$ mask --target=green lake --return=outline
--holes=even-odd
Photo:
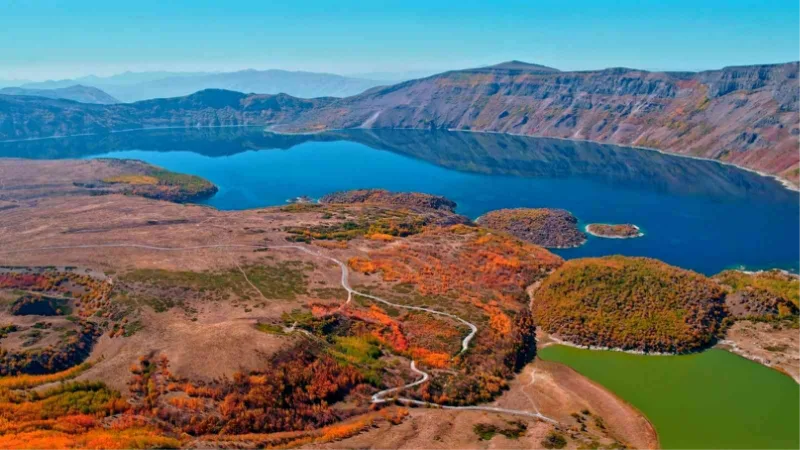
[[[662,448],[668,449],[745,448],[800,448],[800,390],[797,383],[786,375],[723,350],[713,349],[697,354],[674,356],[648,356],[609,351],[595,351],[557,345],[539,349],[540,358],[566,364],[587,377],[603,385],[643,412],[656,428]]]

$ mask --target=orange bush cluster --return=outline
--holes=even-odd
[[[316,429],[339,421],[344,417],[330,406],[341,399],[352,389],[361,383],[362,376],[355,368],[340,364],[332,358],[306,348],[294,348],[276,356],[263,370],[246,374],[238,373],[231,379],[217,380],[207,385],[197,386],[185,380],[176,379],[169,371],[166,357],[142,358],[132,369],[132,376],[129,384],[135,410],[141,415],[154,417],[189,435],[267,433],[291,430]],[[188,397],[175,396],[178,391],[184,392]]]
[[[373,331],[373,335],[382,342],[389,346],[396,352],[405,352],[408,348],[408,342],[403,332],[400,324],[385,313],[382,309],[375,305],[371,305],[368,311],[352,310],[348,310],[347,315],[365,322],[380,325],[378,329]]]
[[[75,377],[92,366],[92,364],[87,362],[56,373],[44,375],[30,375],[26,374],[14,376],[0,377],[0,390],[7,389],[27,389],[49,383],[68,380]]]
[[[437,368],[448,368],[452,356],[450,354],[441,352],[436,352],[420,347],[413,347],[409,349],[412,357],[416,360],[421,362],[426,365]]]
[[[0,391],[0,449],[23,448],[177,448],[180,444],[179,440],[164,435],[164,432],[141,421],[132,421],[128,415],[129,406],[118,393],[107,388],[101,383],[66,383],[45,391],[33,391],[29,389],[40,385],[73,377],[85,366],[46,376],[26,376],[3,379],[3,387]]]
[[[388,282],[396,281],[413,284],[421,295],[455,295],[469,298],[480,297],[486,294],[501,300],[520,295],[526,287],[546,272],[560,266],[562,259],[540,247],[505,236],[476,231],[466,234],[461,226],[427,231],[416,242],[408,243],[371,252],[369,259],[357,257],[352,258],[347,262],[353,270],[368,274],[381,272],[383,279]],[[424,245],[425,239],[435,238],[440,241],[443,234],[461,237],[452,250],[446,245]]]
[[[350,268],[366,274],[379,273],[385,282],[399,283],[384,296],[409,295],[406,301],[422,302],[437,309],[455,313],[476,323],[479,331],[466,354],[453,357],[460,348],[460,339],[466,331],[460,331],[455,339],[448,338],[459,347],[445,347],[433,332],[427,339],[419,338],[426,334],[415,328],[411,313],[397,319],[404,332],[407,323],[413,340],[408,353],[421,363],[436,367],[450,367],[456,369],[456,375],[439,377],[424,385],[416,394],[423,399],[454,404],[471,404],[481,401],[488,401],[507,387],[506,381],[535,355],[535,327],[527,310],[528,299],[525,289],[563,263],[561,258],[540,247],[526,243],[507,235],[494,234],[472,227],[455,226],[448,228],[430,229],[397,245],[370,252],[369,258],[357,257],[349,261]]]

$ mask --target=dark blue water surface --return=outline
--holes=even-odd
[[[153,130],[105,135],[0,144],[0,155],[31,158],[106,157],[139,159],[175,171],[198,175],[215,183],[220,191],[205,203],[220,209],[241,209],[285,204],[288,199],[303,195],[316,198],[333,191],[360,188],[383,188],[395,191],[418,191],[446,196],[458,203],[458,212],[473,218],[493,209],[515,207],[551,207],[569,209],[583,223],[636,223],[646,234],[643,238],[626,240],[591,238],[580,248],[554,251],[567,258],[615,254],[655,257],[672,264],[710,274],[729,267],[798,269],[800,216],[797,193],[784,188],[774,180],[718,163],[661,154],[657,152],[581,142],[464,132],[383,130],[335,132],[304,136],[275,135],[256,129]]]

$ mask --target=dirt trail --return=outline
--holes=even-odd
[[[353,295],[358,295],[393,307],[425,312],[455,319],[468,326],[471,331],[462,341],[462,353],[469,348],[469,344],[476,334],[478,330],[477,326],[456,315],[428,308],[394,303],[382,298],[354,290],[349,283],[349,270],[345,263],[337,259],[300,245],[283,245],[263,246],[243,244],[218,244],[182,247],[167,247],[142,244],[120,243],[110,243],[108,244],[92,244],[68,246],[58,246],[42,247],[1,252],[0,255],[41,251],[79,249],[104,248],[133,248],[157,251],[184,251],[206,249],[245,248],[256,250],[285,249],[294,249],[316,257],[323,258],[335,263],[341,268],[341,285],[348,293],[348,297],[342,307],[352,301]],[[454,410],[462,410],[485,411],[532,417],[553,423],[559,422],[538,412],[510,409],[488,406],[448,406],[398,396],[395,400],[405,403]],[[422,376],[418,380],[399,387],[392,388],[381,391],[373,395],[371,401],[375,403],[382,403],[388,401],[385,397],[390,394],[411,388],[423,383],[429,379],[430,375],[416,367],[416,362],[412,360],[410,366],[411,371]]]

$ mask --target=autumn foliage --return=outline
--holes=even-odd
[[[534,295],[532,311],[538,325],[561,338],[580,345],[618,348],[651,352],[687,352],[708,344],[713,340],[725,314],[723,290],[714,282],[699,274],[674,267],[653,259],[612,256],[608,257],[570,260],[544,281]]]
[[[376,293],[397,302],[425,306],[467,318],[478,326],[479,330],[466,353],[460,354],[460,342],[469,330],[456,322],[453,326],[427,313],[403,313],[390,319],[398,323],[397,329],[411,342],[405,354],[424,366],[458,369],[451,375],[437,376],[410,395],[428,401],[445,404],[471,404],[490,400],[507,387],[507,380],[535,355],[535,327],[527,311],[527,296],[525,289],[562,263],[562,259],[540,247],[525,243],[506,235],[491,233],[478,228],[458,225],[452,227],[428,230],[399,244],[372,251],[368,256],[351,258],[347,263],[352,270],[369,275],[376,275],[394,288]],[[446,330],[446,336],[439,331]]]
[[[27,376],[2,378],[3,384],[0,388],[0,449],[29,448],[101,448],[114,449],[137,448],[177,448],[180,444],[178,439],[166,435],[164,431],[130,415],[129,405],[118,393],[97,382],[66,383],[46,390],[33,391],[28,389],[54,381],[67,379],[76,375],[76,368],[56,374],[35,377]]]

